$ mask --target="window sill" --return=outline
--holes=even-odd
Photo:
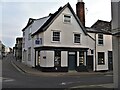
[[[59,41],[51,41],[51,43],[57,43],[61,44],[61,42]]]
[[[96,44],[99,46],[104,46],[104,44]]]
[[[74,45],[81,45],[81,43],[74,43]]]

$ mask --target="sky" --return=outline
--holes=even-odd
[[[22,30],[26,25],[28,21],[29,18],[35,18],[35,19],[50,15],[49,14],[49,13],[53,13],[57,11],[60,6],[63,6],[69,2],[73,9],[76,14],[76,6],[77,0],[0,0],[0,39],[4,45],[6,45],[8,47],[14,47],[15,45],[16,36],[17,37],[22,37]],[[98,19],[101,20],[107,21],[111,21],[111,0],[83,0],[85,3],[85,23],[86,27],[89,27],[95,23]]]

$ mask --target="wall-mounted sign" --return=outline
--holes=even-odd
[[[36,46],[37,45],[41,45],[42,43],[42,38],[37,38],[35,41]]]

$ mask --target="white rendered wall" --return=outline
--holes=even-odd
[[[51,25],[44,33],[44,45],[46,46],[50,46],[65,47],[82,47],[86,48],[87,46],[87,38],[86,36],[79,25],[69,9],[67,7],[55,20]],[[61,33],[61,41],[57,43],[52,42],[52,31],[55,30],[62,32]],[[81,43],[79,44],[74,44],[73,40],[75,39],[73,37],[74,33],[80,33],[81,35]],[[72,23],[68,24],[64,23],[63,20],[63,15],[66,14],[73,16],[72,17]]]

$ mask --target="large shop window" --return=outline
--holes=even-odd
[[[84,55],[84,51],[80,51],[79,54],[79,65],[84,65],[84,57],[85,59]]]
[[[103,34],[98,34],[98,43],[99,45],[103,45]]]
[[[53,36],[52,41],[56,41],[59,42],[60,40],[60,31],[53,31]]]
[[[104,65],[105,63],[104,52],[98,52],[98,65]]]
[[[55,66],[61,66],[61,51],[55,51],[55,59],[54,57],[55,61],[53,62],[55,62]]]

